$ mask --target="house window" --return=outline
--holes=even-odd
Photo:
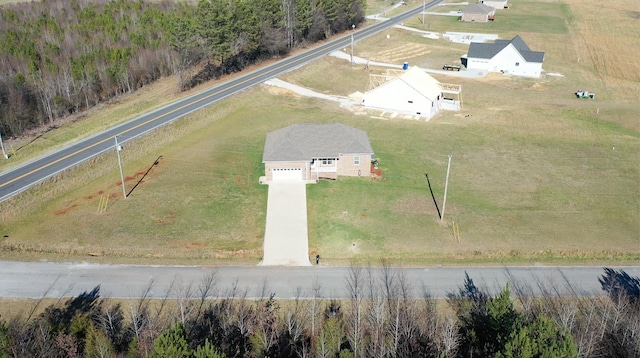
[[[354,159],[354,165],[360,165],[360,158],[359,156],[355,156]]]
[[[517,62],[516,61],[515,66],[519,66],[519,62]]]
[[[333,159],[322,159],[322,164],[325,165],[332,165],[333,163]]]

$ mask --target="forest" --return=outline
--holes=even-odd
[[[541,295],[532,296],[532,288],[514,281],[495,295],[476,285],[468,274],[457,292],[451,292],[446,300],[434,300],[424,287],[411,287],[401,273],[386,267],[375,275],[365,267],[352,266],[344,280],[351,297],[343,300],[322,298],[317,284],[309,295],[283,301],[276,300],[265,282],[260,299],[249,299],[240,287],[231,287],[221,296],[214,271],[196,287],[181,287],[161,300],[149,300],[152,282],[139,299],[123,300],[101,299],[99,286],[74,298],[58,302],[36,312],[41,300],[28,313],[0,321],[0,357],[346,357],[640,357],[640,278],[630,276],[622,270],[606,268],[599,281],[605,295],[590,297],[560,295],[554,287],[539,283]]]
[[[185,90],[205,81],[235,72],[266,59],[284,56],[294,48],[322,40],[364,22],[365,0],[201,0],[196,3],[170,1],[86,0],[49,0],[0,6],[0,131],[5,137],[17,136],[34,127],[49,126],[56,119],[83,111],[122,94],[131,92],[162,77],[177,74],[179,90]]]

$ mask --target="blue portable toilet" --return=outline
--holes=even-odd
[[[409,66],[408,63],[409,62],[404,62],[403,67],[402,66],[403,70],[407,70]]]

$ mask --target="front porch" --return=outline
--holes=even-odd
[[[337,158],[316,158],[318,159],[313,159],[310,165],[310,171],[309,175],[312,180],[328,179],[332,180],[336,180],[338,177],[338,173]]]

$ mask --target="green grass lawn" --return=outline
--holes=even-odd
[[[383,171],[383,180],[348,178],[308,186],[310,252],[321,253],[326,262],[346,263],[352,259],[375,260],[384,256],[391,261],[417,264],[463,262],[516,262],[566,260],[637,260],[638,226],[638,170],[634,155],[639,151],[638,134],[576,110],[558,111],[538,108],[468,109],[472,116],[463,119],[446,112],[430,121],[384,120],[355,115],[332,104],[317,100],[270,94],[262,89],[253,89],[129,145],[123,156],[129,190],[150,167],[149,173],[126,200],[122,198],[115,158],[108,156],[66,175],[60,183],[91,170],[102,175],[43,203],[15,220],[6,220],[0,228],[10,236],[4,240],[2,256],[7,259],[19,253],[51,259],[95,253],[102,255],[91,260],[150,262],[258,262],[261,252],[266,206],[266,187],[259,185],[263,141],[267,132],[294,123],[338,122],[367,130]],[[501,92],[510,81],[469,86],[469,108],[478,103],[492,103],[490,93]],[[428,172],[440,209],[442,205],[447,156],[453,156],[444,225],[440,222],[425,180]],[[330,60],[313,63],[307,70],[329,73],[342,71]],[[526,102],[531,95],[526,91],[509,89],[516,103]],[[110,196],[106,211],[98,213],[100,198]],[[455,239],[446,223],[459,226],[460,237]],[[150,166],[161,155],[159,165]]]
[[[502,34],[506,35],[519,33],[558,34],[568,34],[567,22],[572,18],[568,6],[559,2],[519,1],[511,4],[511,9],[497,10],[495,20],[484,23],[468,22],[459,21],[457,16],[425,15],[425,24],[421,24],[422,16],[416,17],[405,21],[405,25],[424,30],[442,32],[448,31]],[[437,6],[427,12],[434,12],[445,13],[459,9],[464,9],[465,5],[456,5]]]
[[[367,131],[383,172],[382,179],[348,178],[307,186],[308,220],[310,252],[322,254],[324,264],[346,264],[353,260],[377,262],[382,256],[394,263],[413,265],[480,263],[495,264],[559,263],[638,264],[640,260],[640,134],[637,127],[637,101],[622,99],[602,82],[592,67],[574,65],[571,46],[559,26],[554,30],[531,29],[525,40],[535,50],[548,51],[549,66],[566,76],[526,80],[493,75],[476,81],[437,76],[438,80],[462,85],[464,109],[460,113],[442,112],[428,122],[402,119],[379,120],[377,111],[359,115],[334,103],[295,96],[264,86],[251,89],[129,143],[122,153],[128,191],[136,188],[123,200],[115,153],[109,153],[0,204],[1,259],[80,260],[104,262],[219,264],[230,263],[256,263],[260,260],[264,233],[267,187],[257,183],[263,173],[262,150],[266,133],[294,123],[342,123]],[[373,57],[405,51],[411,63],[427,67],[447,61],[466,46],[425,38],[395,29],[357,44],[356,55]],[[366,90],[370,72],[333,58],[324,58],[282,77],[287,80],[324,92],[343,95]],[[440,209],[442,209],[448,155],[452,160],[444,222],[440,221],[425,177],[428,173]],[[534,15],[560,17],[568,10],[558,3],[544,2]],[[137,112],[145,98],[131,98],[112,110],[127,116]],[[572,92],[585,84],[599,95],[595,101],[576,99]],[[51,132],[52,138],[68,138],[65,127]],[[508,15],[533,4],[516,2]],[[555,40],[545,45],[544,37],[551,36]],[[447,31],[463,31],[457,24]],[[425,50],[416,54],[414,44]],[[109,108],[100,115],[109,118]]]

